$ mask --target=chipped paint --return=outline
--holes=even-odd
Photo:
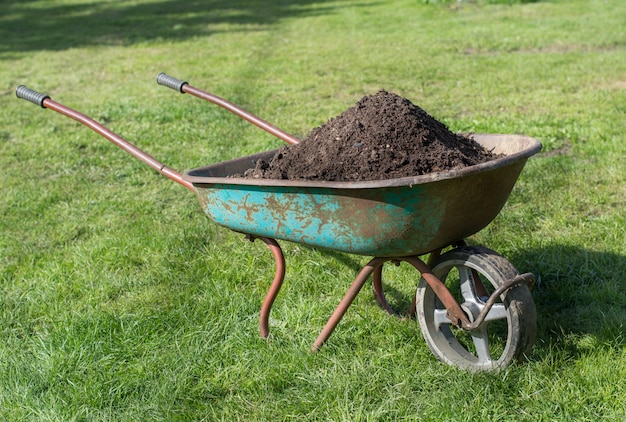
[[[321,188],[299,189],[271,186],[227,185],[217,184],[210,187],[196,189],[204,211],[215,222],[236,231],[252,234],[256,236],[288,240],[307,245],[366,255],[402,255],[413,248],[406,243],[422,243],[438,231],[441,213],[445,207],[437,200],[423,198],[416,186],[405,193],[402,189],[367,190],[355,192]],[[416,217],[416,207],[428,208],[428,212]]]
[[[358,183],[316,183],[300,181],[251,180],[225,177],[251,165],[256,158],[270,154],[265,153],[217,164],[188,172],[183,178],[192,182],[202,207],[209,218],[218,224],[236,231],[262,237],[286,240],[306,245],[368,256],[395,257],[424,254],[454,243],[481,230],[495,218],[505,203],[527,159],[541,148],[541,144],[532,138],[509,135],[483,135],[479,140],[497,148],[508,156],[471,168],[419,177]]]

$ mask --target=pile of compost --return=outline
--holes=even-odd
[[[269,179],[352,182],[356,181],[379,180],[414,176],[471,166],[498,158],[469,137],[453,133],[442,123],[408,100],[395,94],[382,90],[374,95],[365,96],[354,106],[319,127],[314,128],[300,144],[281,147],[270,161],[259,160],[254,168],[247,171],[243,177]]]

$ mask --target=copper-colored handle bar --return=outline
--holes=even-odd
[[[188,82],[176,79],[164,73],[160,73],[157,77],[157,83],[163,85],[181,93],[187,93],[215,104],[233,113],[291,145],[299,143],[299,139],[267,122],[244,109],[220,97],[189,85]]]
[[[194,189],[193,184],[182,179],[182,175],[178,172],[168,167],[121,137],[91,118],[70,108],[51,100],[49,96],[30,89],[22,85],[16,89],[16,96],[39,105],[43,108],[48,108],[73,119],[81,123],[107,139],[122,149],[163,175],[193,191]]]

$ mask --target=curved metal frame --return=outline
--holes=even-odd
[[[396,311],[389,305],[385,297],[382,286],[382,265],[389,261],[396,262],[405,261],[415,268],[429,285],[447,310],[447,317],[453,325],[466,330],[473,330],[482,324],[485,317],[499,296],[512,287],[522,284],[532,285],[534,281],[534,275],[528,273],[517,276],[498,288],[487,300],[484,308],[474,321],[470,320],[444,283],[436,277],[429,266],[439,255],[441,250],[431,252],[428,264],[421,260],[418,256],[391,257],[376,257],[370,260],[360,271],[348,289],[314,342],[311,349],[315,352],[326,342],[345,314],[369,277],[373,274],[373,289],[376,300],[390,315],[397,315]],[[276,269],[274,278],[261,306],[259,323],[260,335],[264,338],[269,338],[269,317],[272,306],[282,286],[286,271],[286,263],[281,247],[275,239],[265,238],[260,238],[270,249],[276,262]],[[411,316],[415,314],[415,299],[406,313]],[[245,235],[249,240],[254,241],[256,237]]]

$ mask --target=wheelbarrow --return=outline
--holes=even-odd
[[[318,350],[328,339],[370,276],[376,301],[390,315],[401,315],[386,300],[382,279],[384,264],[406,262],[420,273],[416,294],[405,315],[417,319],[426,343],[437,358],[445,363],[474,371],[499,369],[525,358],[532,348],[536,331],[536,310],[530,291],[536,278],[530,273],[520,274],[512,264],[499,254],[485,247],[467,245],[465,239],[488,225],[502,209],[528,158],[541,149],[541,143],[532,138],[515,135],[474,135],[475,141],[502,157],[475,166],[423,175],[380,181],[344,182],[265,180],[237,177],[254,166],[257,160],[272,158],[276,149],[194,169],[182,174],[166,166],[91,118],[52,100],[49,96],[20,85],[15,92],[17,96],[80,122],[165,176],[195,192],[204,212],[217,224],[243,234],[249,239],[263,241],[272,252],[276,265],[275,276],[261,306],[259,322],[260,336],[269,337],[269,314],[285,277],[286,262],[278,240],[285,240],[313,247],[372,257],[361,269],[314,342],[311,350]],[[245,119],[289,144],[299,143],[298,139],[227,100],[192,86],[188,83],[162,73],[156,78],[159,84],[216,104]]]

